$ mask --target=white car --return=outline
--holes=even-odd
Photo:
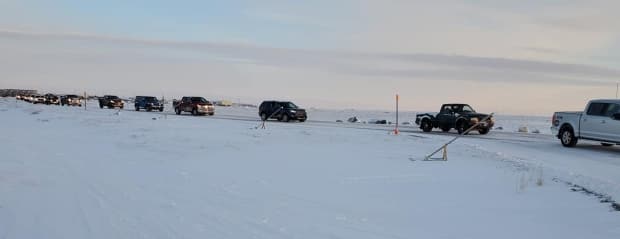
[[[620,100],[616,99],[591,100],[586,107],[584,112],[555,112],[552,119],[552,125],[551,130],[560,140],[563,146],[572,147],[576,145],[579,139],[598,141],[604,146],[612,146],[616,144],[620,144]]]

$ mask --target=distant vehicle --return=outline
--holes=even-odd
[[[60,103],[63,107],[64,105],[71,106],[77,106],[81,107],[82,105],[82,101],[80,97],[76,95],[62,95],[60,98]]]
[[[297,120],[303,122],[307,120],[307,114],[305,109],[300,108],[292,102],[286,101],[264,101],[260,104],[258,113],[262,121],[270,119],[276,119],[280,121],[287,122],[291,120]]]
[[[147,111],[158,110],[161,112],[164,110],[164,106],[156,97],[150,96],[136,96],[134,106],[135,106],[135,110],[138,111],[141,109],[146,109]]]
[[[51,104],[60,105],[60,101],[59,97],[53,94],[46,94],[45,97],[45,104]]]
[[[471,127],[487,117],[487,114],[476,113],[476,111],[470,106],[466,104],[445,104],[442,105],[439,113],[435,116],[428,113],[417,115],[415,123],[425,132],[430,132],[434,128],[440,128],[443,132],[447,132],[454,128],[461,134]],[[494,125],[494,119],[490,116],[486,121],[481,123],[476,129],[480,134],[487,134]]]
[[[22,97],[22,101],[23,100],[27,102],[32,102],[33,98],[33,95],[27,94],[29,95],[25,95]]]
[[[584,112],[554,112],[552,119],[552,125],[551,129],[553,134],[560,140],[563,146],[568,147],[572,147],[576,145],[579,139],[598,141],[604,146],[612,146],[615,144],[620,144],[620,100],[614,99],[605,100],[604,98],[599,100],[591,100],[587,105]]]
[[[217,106],[220,106],[229,107],[233,105],[233,102],[228,100],[222,100],[214,102]]]
[[[45,97],[42,95],[33,95],[32,97],[32,101],[30,101],[34,104],[44,104],[45,102]]]
[[[214,105],[203,97],[185,96],[179,101],[174,101],[173,106],[176,114],[179,115],[183,112],[191,112],[192,115],[203,115],[207,114],[210,115],[214,115],[215,111]]]
[[[103,95],[105,96],[99,98],[99,104],[100,108],[106,107],[111,108],[118,108],[123,109],[124,107],[124,101],[117,96],[113,95]]]
[[[22,100],[23,98],[23,96],[18,94],[17,96],[16,94],[16,100]]]

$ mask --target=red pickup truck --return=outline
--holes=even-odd
[[[183,112],[191,112],[192,115],[203,115],[207,114],[210,115],[214,115],[215,112],[214,105],[203,97],[193,97],[185,96],[179,101],[174,101],[173,106],[176,114],[179,115]]]

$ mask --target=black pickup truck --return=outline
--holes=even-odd
[[[425,132],[429,132],[434,128],[440,128],[442,131],[447,132],[454,128],[461,134],[471,127],[490,115],[486,114],[476,113],[472,107],[466,104],[443,104],[438,115],[433,115],[428,113],[416,115],[416,124]],[[484,122],[480,123],[476,129],[480,134],[487,134],[494,125],[494,119],[490,117]]]

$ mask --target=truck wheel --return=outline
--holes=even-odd
[[[485,134],[489,133],[490,129],[488,128],[482,128],[477,131],[482,135],[486,135]]]
[[[467,123],[463,120],[462,120],[458,122],[456,126],[457,131],[459,134],[463,134],[468,128],[468,127]]]
[[[152,111],[152,109],[153,108],[149,107],[148,106],[147,111],[151,112],[149,111]]]
[[[609,147],[614,145],[615,144],[605,143],[601,143],[602,146]]]
[[[214,112],[208,113],[211,117],[212,116],[214,115]]]
[[[137,106],[135,106],[135,111],[139,111],[141,109]]]
[[[577,143],[578,139],[576,138],[574,133],[572,129],[568,127],[563,127],[560,132],[560,139],[563,146],[568,147],[574,147]]]
[[[162,112],[164,112],[162,111],[164,110],[162,106],[160,109],[159,107],[159,111]]]
[[[449,132],[451,128],[449,127],[441,127],[441,130],[444,132]]]
[[[175,112],[178,116],[179,114],[180,116],[181,112],[180,108],[175,108]]]
[[[102,110],[104,106],[101,104],[99,105]]]
[[[432,130],[432,125],[430,121],[431,120],[423,120],[421,123],[420,127],[423,131],[424,132],[431,132]]]
[[[267,120],[267,116],[266,113],[262,113],[260,116],[260,117],[262,121],[266,121]]]
[[[196,108],[192,109],[191,115],[192,114],[193,115],[197,115],[198,113]]]
[[[289,116],[287,114],[283,114],[282,117],[282,121],[285,122],[289,122],[290,120]]]

